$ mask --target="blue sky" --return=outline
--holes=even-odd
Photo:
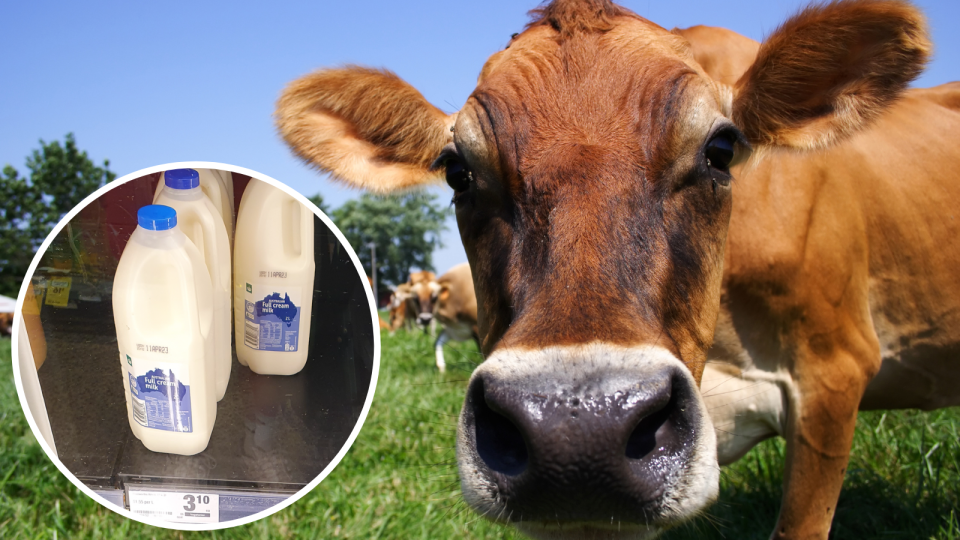
[[[391,69],[422,91],[431,102],[450,113],[459,108],[470,94],[482,63],[527,22],[525,12],[537,2],[488,1],[476,2],[242,2],[217,3],[183,2],[3,2],[0,9],[5,32],[0,50],[0,162],[25,171],[24,159],[40,140],[52,141],[74,131],[79,146],[98,162],[109,157],[112,169],[121,176],[143,168],[170,162],[199,160],[230,163],[270,175],[309,196],[319,191],[333,208],[359,193],[336,185],[295,159],[276,135],[271,116],[275,100],[286,83],[317,68],[351,63]],[[670,1],[638,0],[621,3],[666,28],[705,24],[727,27],[759,41],[805,2],[793,0],[721,1],[680,0]],[[922,0],[917,2],[927,13],[936,47],[934,61],[916,86],[929,86],[960,79],[960,0]],[[440,272],[465,259],[453,220],[444,236],[447,247],[434,255]],[[450,197],[449,189],[435,188],[444,204]]]

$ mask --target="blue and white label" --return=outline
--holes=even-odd
[[[293,352],[298,350],[300,329],[300,313],[302,306],[302,296],[300,287],[271,286],[245,283],[245,305],[244,344],[251,349],[267,351]]]
[[[192,432],[192,414],[189,370],[186,365],[153,361],[127,355],[126,357],[131,364],[128,369],[131,398],[132,413],[134,420],[144,427],[175,432]]]

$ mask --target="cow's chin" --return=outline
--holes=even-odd
[[[530,538],[541,540],[645,540],[657,537],[663,529],[635,524],[621,524],[607,525],[572,523],[564,525],[545,523],[524,523],[517,525],[517,529]]]
[[[649,538],[696,515],[717,497],[719,481],[715,432],[694,379],[687,368],[667,350],[653,346],[625,347],[593,343],[583,345],[532,350],[510,349],[497,351],[473,373],[458,428],[458,465],[464,499],[477,513],[494,521],[513,524],[533,538],[593,539],[606,538]]]

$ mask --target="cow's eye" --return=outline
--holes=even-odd
[[[471,176],[469,172],[462,161],[459,157],[450,157],[445,160],[444,165],[446,172],[446,180],[448,184],[457,193],[465,191],[469,186]]]
[[[431,170],[444,169],[447,183],[455,191],[455,196],[464,192],[468,189],[469,185],[472,180],[472,174],[458,153],[454,145],[448,144],[441,152],[439,156],[431,166]]]
[[[705,155],[707,166],[725,173],[729,173],[729,167],[735,156],[735,148],[736,140],[733,134],[726,133],[720,133],[708,142],[705,149]]]

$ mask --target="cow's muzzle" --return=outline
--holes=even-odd
[[[672,355],[659,347],[628,348],[594,344],[532,351],[516,350],[498,351],[473,374],[461,416],[458,437],[458,460],[465,500],[478,511],[495,520],[517,522],[530,532],[548,534],[584,527],[621,529],[635,527],[652,531],[693,514],[717,496],[718,475],[714,434],[691,373]]]

